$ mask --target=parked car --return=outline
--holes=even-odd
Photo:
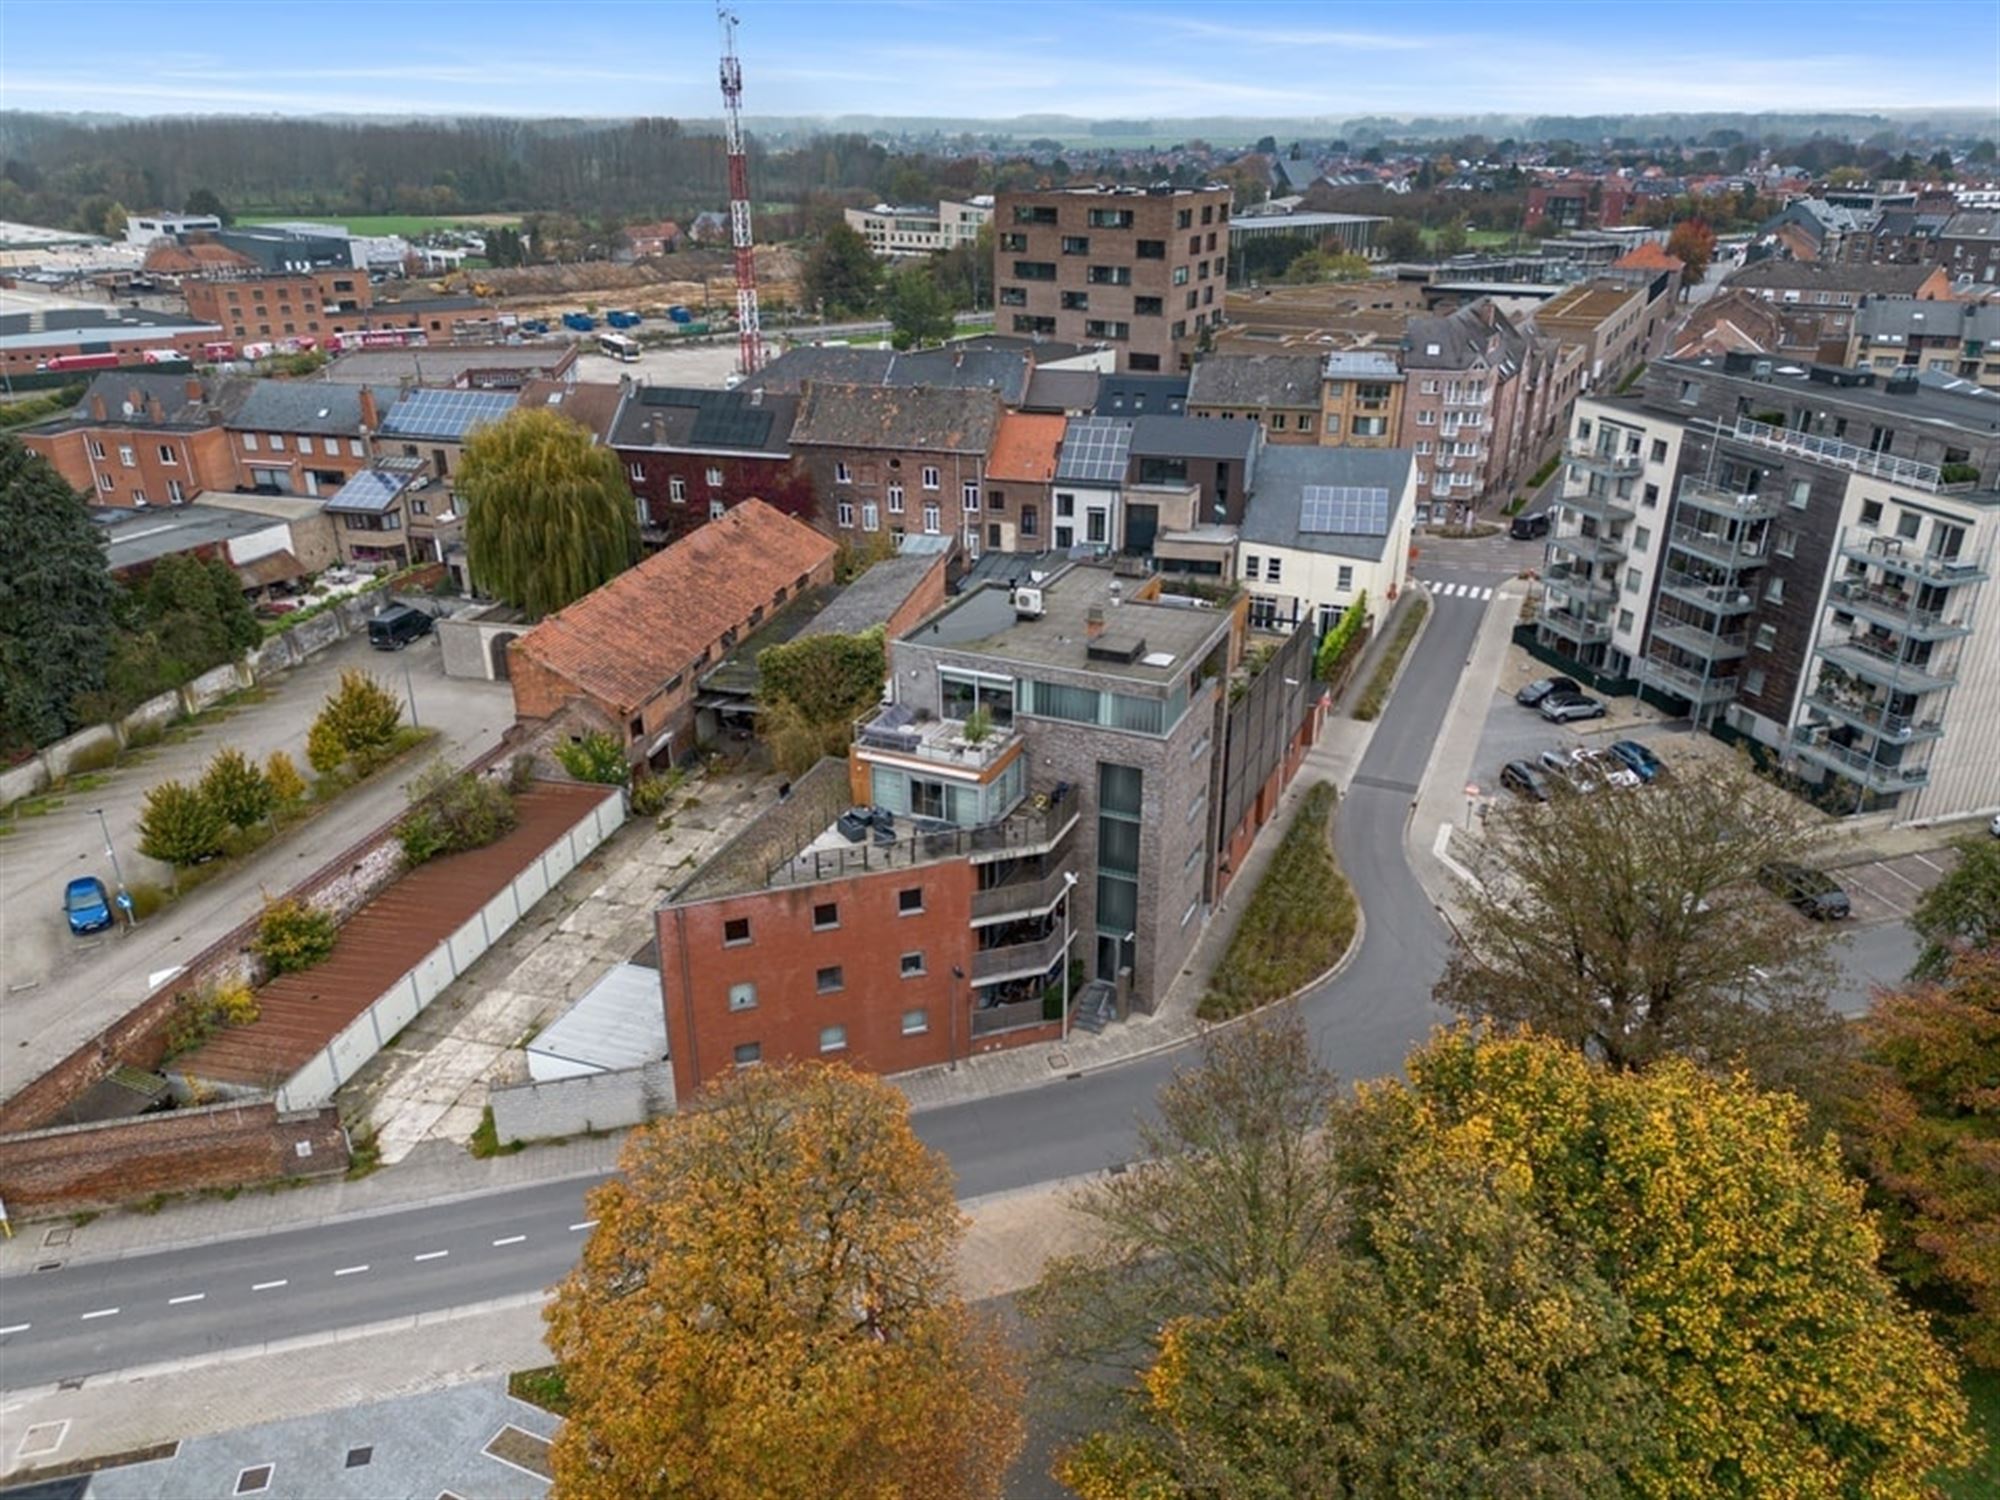
[[[1589,781],[1592,785],[1603,784],[1621,788],[1634,788],[1642,784],[1639,775],[1620,758],[1612,755],[1602,747],[1578,746],[1571,749],[1569,753],[1574,770],[1579,779]]]
[[[1516,695],[1517,704],[1528,707],[1537,707],[1549,696],[1582,696],[1581,688],[1574,680],[1564,676],[1555,676],[1536,680],[1523,687]]]
[[[83,935],[110,927],[113,923],[113,911],[107,888],[97,876],[85,876],[71,879],[65,888],[64,907],[70,930],[75,935]]]
[[[1663,772],[1664,766],[1658,756],[1648,747],[1636,741],[1621,740],[1611,743],[1607,748],[1609,753],[1622,761],[1642,782],[1651,783]]]
[[[1552,748],[1542,751],[1538,758],[1538,766],[1549,785],[1577,792],[1592,792],[1598,790],[1601,784],[1580,772],[1574,760],[1565,750]]]
[[[1505,764],[1500,773],[1500,784],[1535,802],[1545,802],[1549,800],[1549,791],[1541,776],[1525,761],[1516,760]]]
[[[1550,528],[1550,518],[1546,510],[1533,514],[1517,515],[1510,524],[1509,533],[1514,540],[1530,540],[1546,537]]]
[[[368,633],[371,646],[379,650],[400,650],[431,632],[434,626],[432,618],[422,611],[403,605],[392,605],[370,620]]]
[[[1757,876],[1764,887],[1814,920],[1834,920],[1846,918],[1851,914],[1850,898],[1845,890],[1824,872],[1793,863],[1772,863],[1762,866]]]
[[[1541,701],[1539,710],[1544,718],[1552,722],[1566,723],[1605,717],[1607,710],[1601,701],[1583,696],[1559,696],[1551,694]]]

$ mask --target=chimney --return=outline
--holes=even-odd
[[[164,425],[166,417],[164,407],[157,396],[152,396],[147,399],[146,408],[149,419],[155,424]]]
[[[1092,605],[1088,608],[1086,616],[1086,640],[1093,640],[1101,636],[1105,629],[1105,618],[1103,606]]]
[[[371,433],[378,427],[379,413],[373,390],[364,385],[359,388],[358,396],[361,424],[364,430]]]
[[[101,392],[93,391],[90,400],[90,406],[93,419],[100,423],[107,420],[107,408]]]
[[[185,381],[184,392],[186,399],[191,403],[200,403],[204,398],[205,393],[201,380],[191,374]]]

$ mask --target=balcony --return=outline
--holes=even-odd
[[[1669,529],[1669,540],[1671,545],[1687,553],[1736,569],[1761,566],[1765,549],[1762,539],[1750,543],[1738,533],[1706,531],[1692,526],[1676,524]]]
[[[1063,839],[1079,818],[1075,797],[1036,792],[998,821],[974,827],[961,827],[926,819],[898,816],[893,837],[883,838],[879,829],[871,837],[865,828],[859,841],[848,838],[837,825],[824,830],[804,848],[767,866],[765,884],[773,887],[850,878],[885,870],[915,867],[943,860],[966,859],[973,863],[1045,853]]]
[[[1068,887],[1070,871],[1054,869],[1039,877],[1012,881],[975,892],[972,897],[971,912],[974,925],[1006,918],[1036,915],[1053,907]]]
[[[1055,964],[1073,935],[1065,932],[1059,924],[1054,931],[1038,940],[976,951],[972,956],[971,975],[974,983],[985,983],[1009,978],[1032,977],[1045,973]]]
[[[1546,570],[1544,577],[1549,592],[1563,596],[1612,602],[1617,599],[1617,589],[1614,580],[1595,577],[1589,568],[1577,568],[1564,564],[1556,564]]]
[[[1643,471],[1643,459],[1637,452],[1609,453],[1590,443],[1572,443],[1565,456],[1573,471],[1597,475],[1613,480],[1635,478]]]
[[[885,705],[854,721],[854,740],[866,760],[872,752],[884,752],[980,773],[990,768],[1021,739],[1011,728],[992,727],[976,744],[966,736],[964,720],[934,719],[915,714],[902,705]]]
[[[1893,651],[1883,649],[1864,636],[1857,635],[1843,640],[1821,641],[1816,649],[1820,656],[1863,679],[1907,693],[1920,694],[1945,690],[1956,683],[1955,675],[1932,667],[1908,662]]]
[[[1553,536],[1548,540],[1551,550],[1569,555],[1589,563],[1612,562],[1622,561],[1629,554],[1629,547],[1622,538],[1606,534],[1591,535],[1580,533]]]
[[[1734,584],[1719,584],[1693,574],[1667,569],[1661,574],[1660,588],[1664,595],[1695,605],[1708,612],[1729,616],[1748,614],[1754,607],[1756,601],[1750,592]]]
[[[1718,661],[1740,658],[1747,653],[1747,636],[1743,631],[1717,632],[1683,621],[1657,618],[1653,628],[1653,638],[1665,644],[1675,646],[1700,659]]]
[[[1893,743],[1904,744],[1939,738],[1944,732],[1941,720],[1934,717],[1920,720],[1887,711],[1885,702],[1840,694],[1823,684],[1804,699],[1804,707],[1836,722]]]
[[[973,1009],[971,1021],[971,1035],[981,1037],[1021,1028],[1046,1024],[1050,1018],[1046,1014],[1044,1001],[1039,996],[1032,999]]]
[[[1596,618],[1564,609],[1546,609],[1538,618],[1537,623],[1580,645],[1590,645],[1609,641],[1613,632],[1613,623],[1607,618]]]
[[[1911,639],[1936,641],[1971,634],[1971,626],[1959,613],[1948,617],[1942,612],[1915,608],[1911,594],[1874,585],[1858,578],[1835,581],[1830,590],[1830,601],[1855,614]]]
[[[1843,556],[1897,575],[1944,587],[1983,582],[1990,576],[1982,564],[1969,560],[1920,552],[1906,547],[1902,539],[1877,536],[1861,541],[1843,540],[1840,551]]]
[[[1766,497],[1752,493],[1740,493],[1692,479],[1683,480],[1677,494],[1679,503],[1712,515],[1740,521],[1768,520],[1778,513],[1778,505]]]
[[[1721,433],[1760,448],[1935,492],[1941,488],[1941,472],[1938,466],[1875,451],[1840,440],[1797,431],[1741,417],[1731,425],[1720,426]]]
[[[1739,679],[1734,675],[1703,674],[1677,666],[1658,657],[1648,655],[1636,658],[1633,664],[1634,675],[1642,682],[1686,699],[1698,708],[1729,702],[1736,694]]]
[[[1929,782],[1928,766],[1885,765],[1869,755],[1826,739],[1821,726],[1800,725],[1793,731],[1792,748],[1800,758],[1822,766],[1877,793],[1892,794],[1922,787]]]
[[[1563,511],[1605,523],[1632,519],[1636,514],[1635,502],[1631,497],[1618,495],[1607,487],[1602,493],[1591,493],[1589,489],[1577,494],[1564,494],[1557,497],[1556,503]]]

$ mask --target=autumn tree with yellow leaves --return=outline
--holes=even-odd
[[[963,1231],[947,1164],[910,1131],[905,1098],[885,1082],[844,1068],[815,1065],[745,1070],[718,1083],[676,1115],[633,1132],[616,1178],[589,1196],[597,1226],[546,1315],[571,1407],[553,1450],[556,1494],[574,1500],[822,1500],[953,1500],[994,1495],[1022,1439],[1021,1382],[994,1329],[965,1306],[955,1290],[955,1253]]]
[[[1808,1139],[1804,1104],[1665,1056],[1643,1071],[1612,1071],[1554,1040],[1443,1033],[1408,1059],[1408,1080],[1365,1086],[1315,1135],[1326,1192],[1250,1201],[1334,1203],[1328,1240],[1304,1264],[1234,1282],[1235,1260],[1214,1260],[1215,1282],[1150,1335],[1151,1360],[1123,1396],[1120,1412],[1060,1458],[1057,1475],[1088,1500],[1474,1495],[1922,1497],[1936,1471],[1970,1457],[1954,1364],[1876,1266],[1882,1242],[1829,1138]],[[1136,1170],[1166,1180],[1190,1171],[1190,1163],[1160,1158]]]

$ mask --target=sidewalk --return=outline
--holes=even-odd
[[[287,1341],[284,1347],[227,1352],[148,1371],[89,1379],[79,1388],[41,1392],[0,1404],[0,1477],[22,1468],[19,1452],[28,1429],[39,1426],[33,1463],[48,1466],[273,1421],[426,1392],[548,1363],[541,1314],[543,1294],[531,1293],[491,1303]],[[961,1290],[969,1301],[982,1301],[1017,1291],[1037,1280],[1047,1259],[1084,1243],[1085,1222],[1068,1208],[1076,1183],[1064,1181],[964,1204],[971,1221],[959,1255]],[[46,1446],[53,1427],[61,1430],[53,1451]]]

